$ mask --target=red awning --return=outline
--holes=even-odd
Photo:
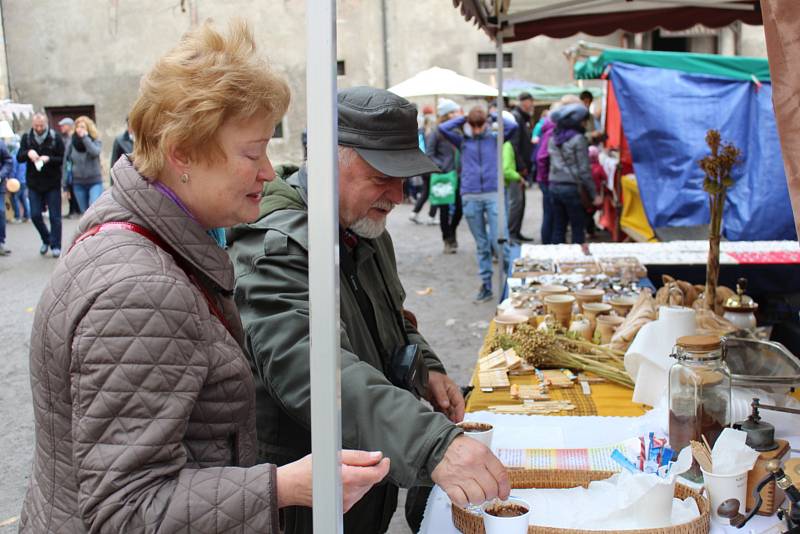
[[[591,7],[599,3],[587,0],[586,2],[572,1],[573,8],[560,8],[554,3],[550,9],[546,0],[542,0],[541,6],[535,9],[524,9],[526,2],[505,1],[501,18],[511,26],[512,35],[504,34],[504,42],[522,41],[540,35],[558,38],[568,37],[578,33],[584,33],[596,36],[606,35],[618,30],[622,30],[635,33],[648,31],[658,27],[673,31],[685,30],[699,24],[714,28],[720,28],[737,21],[753,25],[762,25],[762,16],[758,0],[722,0],[678,1],[673,4],[685,4],[679,7],[652,7],[660,0],[650,1],[621,0],[617,3],[606,2],[609,8]],[[495,22],[491,17],[494,12],[494,2],[500,0],[453,0],[455,6],[459,8],[468,21],[473,21],[491,36],[495,34]],[[559,16],[547,16],[548,11],[557,11]],[[661,1],[666,6],[671,2]],[[515,6],[520,6],[516,13]]]

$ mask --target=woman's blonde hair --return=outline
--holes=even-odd
[[[154,67],[142,78],[139,96],[129,115],[129,124],[136,138],[133,154],[134,164],[140,174],[153,180],[164,168],[167,151],[173,147],[182,151],[190,160],[217,161],[225,157],[217,138],[217,132],[224,122],[232,118],[246,120],[263,114],[277,123],[289,107],[290,89],[285,81],[272,72],[264,61],[257,56],[254,37],[244,21],[236,20],[230,23],[227,36],[223,36],[207,21],[199,27],[186,33],[176,47],[158,60]]]
[[[94,122],[90,117],[86,116],[79,116],[74,122],[75,128],[82,122],[91,138],[96,140],[99,136],[96,126]]]

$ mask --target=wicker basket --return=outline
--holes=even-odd
[[[603,471],[510,469],[508,472],[512,488],[566,489],[581,486],[586,487],[591,481],[607,479],[615,473]],[[675,489],[675,496],[682,499],[692,497],[696,500],[701,516],[690,522],[672,527],[635,530],[626,530],[624,534],[708,534],[710,530],[710,506],[708,500],[696,492],[677,483]],[[455,527],[464,534],[485,534],[482,517],[457,506],[452,506],[452,517]],[[551,528],[530,525],[528,534],[596,534],[601,531]]]

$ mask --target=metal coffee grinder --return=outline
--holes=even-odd
[[[754,398],[751,404],[752,409],[751,413],[747,419],[734,424],[733,428],[747,432],[746,444],[760,453],[759,458],[748,476],[746,509],[751,510],[756,507],[758,494],[761,502],[757,514],[770,516],[775,513],[784,499],[784,492],[774,480],[764,480],[770,476],[770,472],[767,468],[768,462],[773,461],[781,462],[790,453],[790,445],[786,440],[775,439],[775,426],[761,419],[760,410],[769,410],[796,414],[800,414],[800,410],[761,404],[758,398]]]

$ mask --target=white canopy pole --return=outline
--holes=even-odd
[[[498,190],[498,202],[497,211],[498,215],[497,226],[498,232],[497,236],[499,273],[498,274],[498,288],[499,296],[503,295],[506,281],[504,250],[507,228],[505,206],[505,190],[503,164],[504,122],[503,114],[504,108],[503,85],[503,66],[504,68],[502,26],[499,26],[495,37],[496,47],[497,85],[498,90],[497,103],[497,168]]]
[[[306,102],[308,122],[308,191],[310,343],[311,436],[313,459],[313,528],[315,532],[339,534],[343,533],[341,471],[340,466],[341,432],[339,297],[337,111],[336,35],[336,0],[307,1],[307,77]]]

